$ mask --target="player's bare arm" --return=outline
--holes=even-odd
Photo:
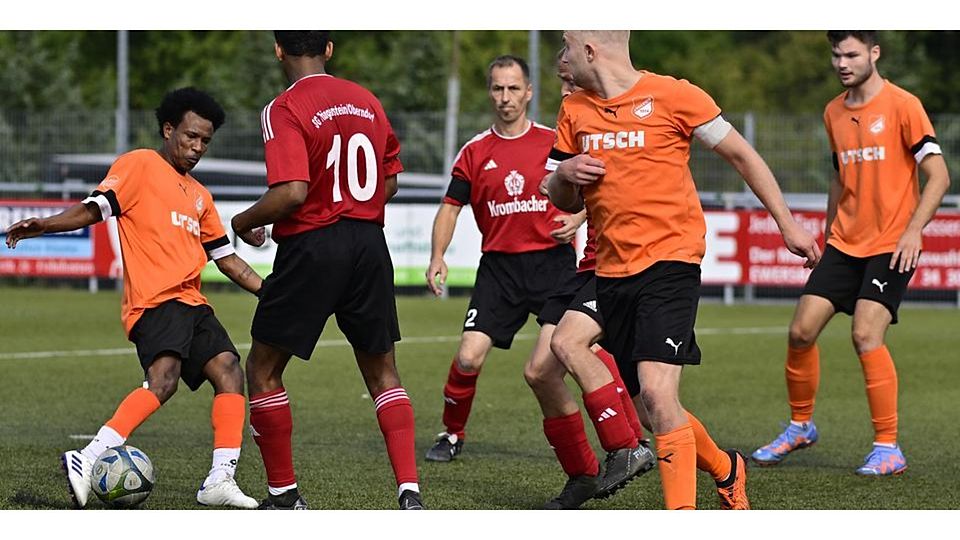
[[[103,220],[96,203],[82,203],[73,206],[58,214],[45,218],[29,218],[13,224],[6,231],[6,244],[10,249],[14,249],[20,240],[40,236],[44,234],[71,231],[89,226]]]
[[[901,274],[917,267],[920,254],[922,230],[934,216],[942,201],[943,197],[950,185],[948,170],[943,156],[938,154],[930,154],[923,159],[919,166],[920,172],[927,180],[922,192],[920,201],[908,225],[899,240],[890,262],[890,270],[897,269]]]
[[[586,220],[586,210],[584,207],[580,212],[573,214],[567,214],[556,216],[553,220],[561,225],[550,232],[551,237],[559,244],[565,244],[571,242],[575,237],[577,231]]]
[[[780,229],[786,246],[792,253],[807,258],[803,266],[812,269],[820,259],[821,253],[814,236],[799,225],[793,218],[772,172],[762,158],[735,129],[731,130],[713,149],[737,170],[754,193],[776,221]]]
[[[431,260],[425,276],[428,287],[435,295],[440,296],[447,277],[447,266],[443,258],[446,251],[453,237],[458,217],[462,207],[447,203],[442,203],[437,213],[433,226],[431,246]]]
[[[398,184],[397,175],[392,175],[385,178],[385,189],[386,201],[389,202],[392,198],[398,191]]]
[[[290,181],[272,185],[267,191],[254,205],[233,217],[231,225],[235,233],[245,242],[254,246],[259,246],[263,244],[264,239],[262,231],[258,234],[256,229],[284,219],[293,214],[303,203],[306,199],[308,188],[308,183],[304,181]]]
[[[240,257],[234,253],[215,260],[215,263],[220,271],[238,285],[244,289],[256,295],[258,294],[262,285],[262,278]]]

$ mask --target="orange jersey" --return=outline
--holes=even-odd
[[[128,335],[144,311],[169,300],[176,300],[189,305],[207,304],[207,300],[200,292],[200,274],[207,261],[208,254],[213,260],[234,253],[209,192],[189,174],[179,174],[157,151],[142,149],[124,154],[115,161],[104,180],[84,203],[94,202],[99,206],[104,219],[112,216],[117,218],[124,271],[124,289],[121,318]]]
[[[688,166],[691,140],[695,128],[716,118],[721,112],[711,97],[688,81],[642,71],[639,81],[624,94],[605,100],[591,92],[581,91],[569,95],[562,102],[557,124],[557,138],[548,168],[555,167],[558,159],[584,152],[605,162],[606,175],[598,181],[581,189],[597,235],[597,276],[622,277],[637,274],[657,262],[666,260],[699,263],[705,251],[705,221],[696,188]]]
[[[841,251],[854,257],[866,257],[894,251],[919,202],[918,164],[928,155],[941,153],[932,125],[918,98],[885,80],[882,90],[866,104],[854,107],[844,104],[845,92],[835,98],[825,107],[824,122],[842,188],[828,242]]]

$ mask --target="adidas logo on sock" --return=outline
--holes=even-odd
[[[255,426],[251,425],[249,427],[250,432],[252,436],[257,437],[261,436],[254,427]]]
[[[617,415],[616,411],[611,408],[606,408],[601,414],[597,421],[600,422],[613,417]]]
[[[498,167],[498,166],[495,161],[491,158],[485,165],[483,170],[486,171],[494,169]]]
[[[458,404],[457,401],[452,398],[445,396],[443,398],[445,402],[451,405],[456,405]]]
[[[595,300],[591,300],[591,301],[584,302],[582,305],[586,307],[595,312],[597,312],[597,305]]]

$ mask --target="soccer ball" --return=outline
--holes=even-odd
[[[150,494],[155,484],[154,470],[151,461],[144,452],[132,446],[124,445],[106,449],[93,464],[91,481],[93,493],[110,508],[130,508],[142,503]]]

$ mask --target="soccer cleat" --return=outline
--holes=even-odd
[[[545,504],[543,509],[548,510],[556,510],[577,509],[585,502],[593,497],[597,490],[600,478],[599,474],[595,476],[585,475],[570,476],[559,495]]]
[[[717,490],[720,500],[721,509],[726,510],[750,510],[750,504],[746,492],[746,460],[738,451],[732,450],[725,451],[730,457],[732,466],[730,475],[727,479],[717,483]]]
[[[261,501],[257,509],[260,510],[308,510],[308,504],[299,493],[297,489],[293,488],[279,495],[268,494],[267,498]]]
[[[783,432],[771,443],[756,450],[751,457],[758,465],[776,465],[792,451],[812,446],[818,439],[818,434],[815,424],[811,421],[800,425],[790,423]]]
[[[441,462],[448,462],[461,453],[463,445],[463,441],[459,439],[456,434],[449,434],[445,432],[441,432],[437,437],[436,442],[427,452],[425,458],[428,461]]]
[[[652,469],[658,460],[653,452],[643,443],[638,443],[637,447],[619,449],[608,453],[605,461],[604,472],[599,482],[594,498],[604,499],[612,495],[636,477]]]
[[[79,451],[71,450],[61,454],[61,467],[66,476],[68,490],[75,508],[84,508],[90,496],[92,490],[91,486],[93,462]]]
[[[205,506],[226,506],[247,509],[253,509],[258,507],[258,503],[255,499],[244,494],[233,477],[227,476],[221,481],[207,485],[202,485],[198,491],[196,497],[198,503]]]
[[[859,476],[870,476],[874,477],[900,475],[904,473],[907,468],[907,464],[904,456],[899,446],[891,447],[879,445],[875,444],[871,452],[866,456],[864,464],[855,471]]]
[[[400,510],[424,510],[425,507],[421,499],[420,493],[409,489],[403,491],[399,498],[399,506]]]

